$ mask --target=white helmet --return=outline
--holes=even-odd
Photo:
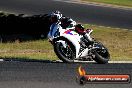
[[[61,12],[57,10],[53,12],[52,11],[51,16],[56,16],[58,20],[60,20],[62,16]]]

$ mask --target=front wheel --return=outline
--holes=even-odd
[[[57,40],[54,44],[54,50],[59,59],[63,61],[64,62],[74,62],[75,54],[74,55],[74,50],[72,45],[69,41],[65,41],[66,48],[65,46],[64,48],[64,46],[61,42],[57,42]]]
[[[95,42],[95,47],[99,47],[96,49],[95,48],[94,55],[95,53],[95,58],[93,58],[96,62],[100,64],[104,64],[108,63],[109,59],[110,59],[110,55],[107,48],[101,43],[99,42]]]

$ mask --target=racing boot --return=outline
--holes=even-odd
[[[89,39],[87,35],[83,35],[85,44],[87,45],[85,46],[93,45],[94,43],[95,42],[91,39]]]

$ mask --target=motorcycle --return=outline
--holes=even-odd
[[[52,36],[48,37],[50,42],[51,42],[54,48],[54,51],[58,57],[58,58],[64,62],[69,63],[76,61],[74,60],[86,61],[93,60],[100,64],[103,64],[108,63],[109,59],[110,59],[110,55],[108,50],[102,43],[97,41],[92,38],[94,42],[93,44],[87,45],[85,44],[84,40],[85,40],[83,36],[78,34],[74,29],[75,28],[68,28],[64,29],[58,24],[52,24],[49,33]],[[92,29],[87,29],[86,31],[86,35],[90,38],[92,37],[90,36],[93,31]],[[56,31],[53,31],[54,30]]]

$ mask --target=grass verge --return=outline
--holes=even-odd
[[[132,31],[118,29],[112,28],[100,27],[95,25],[85,24],[86,29],[87,28],[90,28],[94,30],[92,36],[93,37],[97,40],[103,43],[109,50],[111,57],[111,61],[132,61]],[[48,39],[40,39],[42,40],[31,41],[21,42],[15,41],[17,42],[1,43],[0,44],[0,58],[14,58],[29,59],[46,60],[58,60],[58,59],[53,50],[53,48],[51,44],[46,40]]]
[[[30,41],[24,42],[19,43],[21,42],[4,43],[0,43],[0,50],[1,48],[0,53],[0,58],[6,58],[4,59],[8,58],[12,58],[10,59],[14,58],[16,59],[17,58],[26,59],[30,59],[45,60],[56,60],[58,59],[55,54],[53,50],[53,48],[49,42],[45,39],[41,39],[43,40]]]
[[[103,3],[116,5],[125,6],[132,7],[132,0],[81,0],[84,1],[95,2],[99,3]]]
[[[94,30],[92,36],[97,40],[103,43],[109,50],[111,56],[111,60],[114,61],[118,61],[122,60],[123,61],[127,61],[125,60],[130,61],[128,60],[132,61],[132,31],[125,30],[121,29],[110,28],[102,27],[91,25],[85,25],[88,29],[88,27],[93,29]]]

